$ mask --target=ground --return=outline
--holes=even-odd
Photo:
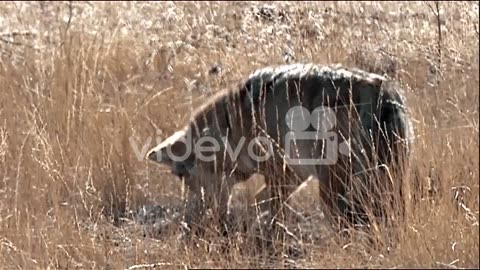
[[[477,2],[307,2],[4,2],[0,7],[0,240],[0,264],[6,268],[39,269],[54,268],[189,268],[280,267],[279,262],[264,257],[261,251],[248,252],[249,244],[234,238],[229,252],[223,253],[211,246],[221,241],[213,237],[190,243],[181,238],[181,226],[149,225],[129,214],[142,208],[155,209],[166,223],[165,214],[176,216],[180,211],[169,205],[182,205],[184,193],[180,182],[162,167],[146,161],[142,154],[183,125],[191,110],[215,92],[233,86],[257,68],[293,62],[338,63],[383,74],[399,81],[405,89],[415,131],[415,142],[410,171],[406,178],[410,186],[409,211],[404,227],[392,228],[398,235],[397,244],[387,249],[375,248],[360,238],[344,238],[313,227],[307,230],[319,233],[321,240],[307,238],[300,242],[306,251],[300,258],[288,258],[291,267],[470,267],[479,268],[479,7]],[[315,207],[315,191],[301,197]],[[391,231],[380,230],[379,235],[386,235]]]

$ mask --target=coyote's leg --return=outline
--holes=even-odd
[[[287,210],[286,204],[289,197],[299,185],[296,180],[296,178],[290,170],[286,170],[286,172],[278,174],[265,175],[265,181],[270,193],[270,218],[268,226],[270,232],[268,236],[273,242],[272,244],[280,243],[281,251],[284,252],[285,235],[286,237],[284,225],[287,225],[286,220],[287,214],[286,210]]]

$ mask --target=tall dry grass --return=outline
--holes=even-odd
[[[411,189],[407,227],[399,230],[399,244],[389,251],[371,249],[366,242],[334,238],[321,244],[305,244],[306,256],[294,263],[303,267],[479,267],[479,27],[478,2],[439,2],[440,13],[436,16],[435,3],[414,2],[384,3],[369,2],[343,3],[334,2],[292,3],[241,2],[146,2],[142,3],[120,2],[5,2],[0,5],[0,86],[0,262],[2,268],[123,268],[133,265],[156,263],[163,268],[193,267],[275,267],[276,263],[232,247],[229,254],[222,254],[200,246],[187,245],[176,237],[178,233],[172,232],[159,239],[146,236],[137,230],[120,227],[124,212],[147,203],[167,203],[180,201],[181,188],[178,181],[161,168],[138,158],[135,148],[152,147],[157,137],[164,138],[181,125],[191,109],[214,92],[232,85],[256,68],[290,61],[343,64],[380,72],[384,71],[401,82],[406,89],[416,133],[411,171],[407,177]]]

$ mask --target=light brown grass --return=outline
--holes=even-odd
[[[276,262],[260,261],[258,254],[245,254],[233,247],[228,255],[206,250],[204,246],[188,246],[176,238],[178,233],[173,232],[157,239],[118,226],[122,213],[146,203],[163,203],[180,200],[181,188],[178,181],[160,167],[136,158],[130,139],[141,149],[148,139],[167,136],[184,123],[185,116],[206,97],[219,90],[231,86],[255,69],[268,65],[286,63],[284,51],[289,51],[299,62],[338,63],[373,70],[382,70],[382,65],[373,65],[387,53],[397,65],[393,75],[404,85],[415,125],[416,138],[411,171],[407,177],[411,188],[407,228],[400,230],[399,245],[389,252],[371,249],[364,242],[335,238],[320,245],[305,244],[307,251],[306,257],[295,262],[299,267],[479,267],[479,30],[478,2],[440,2],[442,38],[439,42],[433,3],[320,2],[300,3],[271,3],[284,19],[255,19],[258,8],[268,3],[248,2],[185,2],[117,3],[5,2],[0,6],[0,86],[0,264],[2,268],[40,269],[53,268],[124,268],[132,265],[156,263],[163,268],[197,267],[220,268],[243,267],[276,267]],[[216,64],[222,64],[221,74],[212,75],[207,72]],[[439,62],[437,45],[442,53]]]

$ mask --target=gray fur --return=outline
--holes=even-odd
[[[225,155],[226,151],[225,145],[221,145],[214,162],[202,162],[192,154],[185,162],[176,163],[164,158],[163,163],[172,167],[172,172],[184,178],[191,190],[198,193],[201,187],[215,187],[212,192],[217,193],[225,186],[229,187],[237,181],[243,181],[255,172],[264,173],[267,185],[277,187],[283,184],[291,184],[294,188],[310,176],[316,177],[320,182],[320,195],[330,208],[342,204],[336,201],[336,195],[345,195],[349,192],[342,183],[347,184],[352,175],[366,175],[360,180],[363,185],[369,186],[369,176],[364,173],[373,167],[383,164],[390,168],[399,161],[394,154],[395,163],[391,163],[389,147],[400,143],[401,148],[394,150],[396,154],[409,155],[412,135],[412,129],[403,93],[397,82],[390,81],[385,77],[356,69],[346,69],[339,66],[332,67],[310,64],[295,64],[276,67],[269,67],[255,71],[238,87],[221,92],[206,103],[194,113],[189,122],[181,132],[192,132],[192,145],[204,135],[209,135],[219,141],[225,136],[234,150],[244,137],[246,141],[237,160],[231,160]],[[294,106],[302,106],[311,112],[319,106],[328,106],[335,112],[336,126],[330,131],[338,133],[338,144],[350,145],[350,155],[339,155],[339,161],[332,165],[287,165],[284,159],[285,136],[290,130],[285,121],[286,113]],[[259,136],[268,137],[273,141],[274,155],[266,162],[257,162],[248,155],[247,143]],[[303,141],[297,140],[299,158],[315,158],[322,155],[325,144],[317,140]],[[158,156],[165,157],[165,149],[170,145],[175,146],[175,140],[158,146],[150,151],[149,158],[157,161]],[[284,188],[279,191],[272,187],[273,195],[285,196],[292,192],[292,188]],[[377,150],[379,160],[374,159],[377,155],[372,154],[373,149]],[[311,125],[306,131],[316,132]],[[288,175],[286,179],[281,177],[282,173]],[[352,167],[351,171],[344,170]]]

